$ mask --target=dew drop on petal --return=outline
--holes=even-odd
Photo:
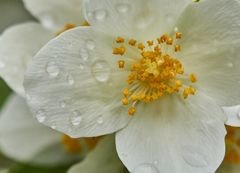
[[[98,9],[100,10],[96,10],[94,13],[94,18],[99,21],[100,21],[104,20],[107,16],[107,11],[103,9]]]
[[[94,41],[92,40],[86,40],[85,45],[86,43],[86,47],[90,50],[91,50],[95,49],[96,45]]]
[[[81,124],[79,123],[81,123],[83,118],[80,112],[76,110],[77,111],[73,111],[72,115],[71,120],[72,125],[77,126]]]
[[[153,165],[149,164],[143,164],[139,166],[134,169],[132,173],[159,173],[158,169]]]
[[[0,68],[4,68],[5,66],[5,64],[4,63],[0,61]]]
[[[44,122],[46,118],[45,115],[45,111],[41,109],[42,110],[38,110],[36,114],[36,117],[39,122],[42,123]]]
[[[53,125],[52,123],[51,128],[55,130],[56,129],[56,125],[54,123]]]
[[[54,63],[56,62],[49,62],[46,67],[46,70],[49,76],[54,77],[58,76],[58,75],[60,71],[59,67]]]
[[[128,4],[124,3],[120,3],[116,5],[116,8],[119,13],[125,13],[129,11],[130,10],[130,6]]]
[[[60,106],[61,108],[65,108],[66,104],[66,102],[64,101],[60,101]]]
[[[69,85],[73,85],[75,81],[74,80],[73,76],[69,74],[67,77],[67,81]]]
[[[96,80],[100,82],[104,82],[108,81],[108,78],[109,80],[111,70],[109,65],[106,61],[102,60],[99,60],[95,62],[92,66],[92,74]]]
[[[99,124],[103,124],[104,120],[103,122],[103,117],[101,115],[97,120],[98,125]]]
[[[41,15],[41,19],[43,24],[46,28],[53,28],[55,24],[54,23],[54,17],[52,15],[44,13],[45,14]]]
[[[83,48],[81,48],[80,51],[80,57],[85,61],[89,58],[89,54],[87,50]]]

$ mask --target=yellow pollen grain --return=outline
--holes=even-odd
[[[127,98],[123,98],[122,101],[123,106],[124,105],[128,105],[129,104],[129,100]]]
[[[133,116],[135,113],[136,112],[136,108],[135,107],[131,107],[130,109],[129,107],[128,114],[131,116]]]
[[[113,54],[116,55],[122,55],[120,56],[124,55],[124,54],[126,50],[127,49],[123,46],[119,47],[117,47],[113,49]]]
[[[138,49],[143,50],[145,47],[143,43],[139,43],[138,45]]]
[[[197,82],[197,76],[194,74],[190,74],[189,76],[189,80],[193,83]]]
[[[123,60],[119,60],[118,63],[120,69],[123,69],[125,66],[125,61]]]
[[[181,51],[181,46],[179,45],[175,45],[174,49],[175,47],[175,52],[177,52]]]
[[[176,39],[181,39],[182,37],[182,33],[180,32],[176,32]]]
[[[125,38],[119,37],[116,39],[116,43],[124,43],[125,40],[123,39]]]
[[[128,43],[130,44],[128,45],[135,46],[137,41],[133,39],[130,39]]]

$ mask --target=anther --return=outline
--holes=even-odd
[[[153,41],[147,41],[148,46],[151,46],[155,43]]]
[[[175,45],[175,52],[177,52],[181,51],[181,46],[179,45]]]
[[[118,61],[119,68],[123,69],[125,65],[125,61],[121,60]]]
[[[128,43],[130,44],[128,45],[135,46],[136,44],[136,40],[132,39],[130,39]]]
[[[126,98],[129,94],[129,89],[127,88],[126,88],[123,90],[123,94]]]
[[[173,43],[173,39],[172,38],[168,38],[167,41],[167,43],[168,45],[172,45]]]
[[[146,47],[142,44],[144,43],[139,43],[138,45],[138,49],[142,50]]]
[[[123,106],[124,105],[128,105],[129,103],[128,99],[127,98],[123,98],[122,101]]]
[[[126,50],[127,49],[123,46],[119,47],[117,47],[113,49],[113,54],[118,55],[122,55],[120,56],[124,55],[124,54]]]
[[[131,107],[130,109],[129,107],[128,114],[131,116],[133,116],[135,113],[136,112],[136,108],[135,107]]]
[[[189,80],[193,83],[197,82],[197,78],[195,74],[190,74],[189,79]]]
[[[182,37],[182,33],[178,32],[176,32],[176,39],[181,39]]]
[[[125,40],[123,39],[125,38],[119,37],[116,39],[116,43],[124,43]]]

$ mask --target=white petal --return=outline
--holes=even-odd
[[[239,173],[240,169],[240,165],[238,164],[229,164],[223,163],[219,168],[217,172],[215,173]]]
[[[30,22],[32,23],[26,23],[14,26],[7,29],[0,37],[0,74],[3,79],[7,82],[9,86],[19,94],[24,95],[23,82],[24,74],[26,70],[28,64],[32,59],[36,52],[48,41],[53,37],[53,34],[49,31],[45,29],[40,25],[36,23]]]
[[[199,81],[196,85],[206,93],[217,101],[221,106],[230,106],[240,104],[240,89],[239,91],[240,83],[240,70],[239,66],[240,62],[240,36],[239,38],[240,32],[240,3],[235,0],[204,0],[192,5],[187,8],[181,17],[177,25],[179,29],[183,34],[182,46],[183,48],[182,61],[187,72],[197,74]]]
[[[231,126],[240,127],[240,106],[238,105],[239,106],[227,107],[223,107],[224,110],[226,115],[227,115],[228,119],[226,123],[226,124]]]
[[[112,50],[111,45],[110,38],[101,33],[93,32],[90,27],[80,27],[66,32],[50,42],[39,52],[27,72],[24,84],[27,93],[32,99],[28,102],[35,112],[42,112],[46,118],[43,123],[49,126],[55,123],[57,129],[73,137],[84,137],[101,135],[114,132],[125,126],[128,122],[129,118],[126,114],[127,111],[125,107],[121,106],[121,95],[122,90],[120,81],[122,77],[126,78],[117,67],[117,58],[112,56]],[[116,73],[113,69],[117,69]]]
[[[61,134],[38,123],[32,116],[24,100],[18,96],[14,95],[9,98],[5,107],[3,107],[0,118],[0,147],[3,153],[7,156],[15,160],[37,164],[52,165],[61,164],[65,163],[74,158],[66,152],[62,144],[60,143],[61,139]]]
[[[88,154],[84,161],[80,163],[73,166],[68,172],[69,173],[119,173],[124,173],[125,168],[121,161],[120,161],[116,152],[114,136],[107,136],[102,139],[97,146],[92,152]]]
[[[82,0],[31,0],[23,0],[27,9],[37,18],[38,18],[43,25],[48,28],[53,29],[60,29],[66,24],[70,24],[68,23],[79,25],[83,23],[84,21],[82,13]]]
[[[136,114],[127,127],[117,133],[116,138],[117,151],[121,159],[127,168],[134,173],[140,171],[148,171],[148,173],[165,173],[169,172],[174,173],[204,173],[202,172],[210,173],[214,172],[223,160],[225,149],[224,139],[226,132],[224,125],[224,115],[222,109],[215,104],[209,97],[199,92],[195,95],[185,100],[180,99],[176,96],[168,96],[157,102],[144,106],[139,106]]]
[[[84,0],[84,13],[90,25],[95,27],[103,32],[109,33],[115,36],[122,36],[133,37],[137,39],[143,40],[150,39],[155,39],[164,33],[173,31],[176,20],[183,10],[191,1],[189,0],[160,0],[162,1],[156,0],[117,0]]]

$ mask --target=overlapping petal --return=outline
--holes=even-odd
[[[102,173],[123,173],[125,172],[125,168],[121,161],[120,161],[116,152],[114,136],[106,136],[91,153],[89,153],[84,161],[80,163],[73,166],[68,172],[69,173],[91,173],[95,172]]]
[[[117,71],[113,69],[117,67],[117,59],[112,57],[112,48],[110,46],[112,39],[104,34],[97,32],[93,32],[93,29],[89,27],[80,27],[66,32],[50,42],[38,53],[27,71],[25,82],[25,88],[30,98],[29,103],[36,114],[40,111],[46,119],[43,123],[50,126],[54,123],[57,129],[74,137],[102,135],[107,133],[111,133],[124,127],[128,122],[129,118],[126,114],[126,108],[120,106],[122,86],[120,82],[126,78],[125,72]]]
[[[29,162],[35,164],[52,165],[68,163],[76,159],[76,155],[71,155],[66,151],[61,143],[61,134],[38,123],[32,116],[28,108],[24,99],[16,95],[12,95],[7,102],[1,113],[0,120],[0,147],[2,152],[7,156],[15,160],[23,162]]]
[[[227,115],[228,119],[226,123],[226,124],[231,126],[240,127],[240,107],[238,104],[237,106],[229,107],[224,107],[225,114]]]
[[[125,36],[129,38],[133,37],[141,41],[148,39],[156,39],[161,34],[171,32],[175,26],[174,25],[178,17],[187,5],[192,2],[189,0],[160,0],[152,0],[148,1],[144,0],[100,0],[85,0],[84,3],[84,13],[90,25],[103,32],[111,34],[115,36]]]
[[[188,6],[180,18],[176,26],[178,27],[179,31],[183,33],[182,45],[183,49],[181,58],[187,72],[192,72],[196,73],[199,79],[197,84],[198,88],[203,91],[216,100],[216,102],[223,106],[232,106],[240,103],[240,90],[239,92],[240,70],[239,66],[240,62],[239,48],[240,38],[239,36],[240,32],[240,3],[235,0],[205,0]]]
[[[23,82],[24,74],[29,63],[32,59],[35,54],[43,45],[53,37],[53,33],[52,33],[44,28],[39,24],[32,22],[21,24],[9,28],[1,35],[0,40],[0,73],[1,77],[5,80],[12,89],[21,95],[25,94],[23,87]]]
[[[207,172],[214,172],[222,161],[225,153],[225,147],[224,138],[226,133],[224,125],[224,114],[221,108],[217,106],[215,102],[209,97],[199,92],[196,96],[185,100],[180,99],[175,96],[170,97],[170,96],[164,98],[153,104],[145,106],[138,107],[138,113],[134,117],[126,128],[117,133],[116,138],[116,144],[118,153],[121,159],[131,172],[143,172],[149,170],[149,172],[169,172],[173,173],[192,172],[198,173]]]
[[[23,0],[24,4],[25,2],[25,7],[38,19],[39,19],[42,24],[47,28],[57,30],[55,29],[60,29],[66,24],[70,24],[68,23],[79,25],[83,23],[84,19],[83,20],[82,9],[82,0],[31,0]]]

